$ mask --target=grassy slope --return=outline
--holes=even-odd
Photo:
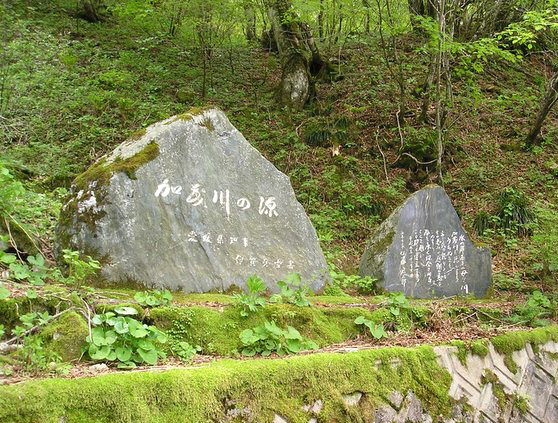
[[[4,51],[9,99],[2,104],[2,116],[8,120],[0,126],[0,150],[4,157],[18,161],[20,174],[44,189],[68,185],[73,177],[136,130],[193,106],[214,103],[226,111],[234,125],[275,165],[290,176],[298,196],[316,226],[324,247],[345,270],[354,270],[371,229],[412,191],[429,182],[428,175],[389,165],[385,176],[379,146],[390,164],[396,159],[400,140],[394,116],[397,109],[397,86],[390,78],[376,46],[353,45],[343,51],[340,82],[319,85],[316,104],[304,112],[292,114],[276,109],[272,92],[279,73],[276,58],[255,48],[235,51],[231,62],[223,50],[216,52],[208,98],[200,100],[201,70],[194,52],[171,40],[162,40],[128,23],[112,21],[93,25],[70,17],[64,9],[46,14],[39,2],[30,9],[25,2],[15,2],[15,6],[2,6],[0,34],[7,47]],[[521,139],[535,110],[544,82],[544,67],[534,59],[528,59],[526,64],[513,68],[494,65],[470,84],[457,80],[455,84],[455,104],[450,117],[449,144],[454,145],[452,157],[446,158],[446,188],[469,230],[478,210],[492,210],[501,189],[512,184],[527,194],[531,200],[542,201],[548,210],[558,205],[558,179],[550,173],[549,163],[558,161],[556,118],[551,117],[547,125],[547,146],[530,154],[508,148]],[[537,258],[537,247],[530,253],[529,240],[511,241],[495,237],[486,240],[496,252],[495,270],[534,277],[529,268]],[[300,138],[316,117],[331,121],[344,117],[351,122],[339,156],[333,156],[330,147],[308,147]],[[419,85],[425,71],[424,58],[413,50],[414,40],[407,40],[404,54],[409,86]],[[401,131],[407,143],[431,137],[431,128],[417,123],[419,100],[410,96],[409,109],[415,114]]]

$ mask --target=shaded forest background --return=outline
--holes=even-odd
[[[74,177],[139,129],[195,106],[219,106],[246,138],[291,179],[298,198],[312,219],[331,266],[353,274],[371,231],[409,194],[433,181],[445,186],[467,228],[477,242],[490,246],[494,254],[495,289],[500,292],[540,288],[554,291],[558,275],[558,119],[554,105],[558,99],[558,2],[549,0],[408,0],[230,0],[218,1],[139,0],[0,1],[0,212],[3,228],[22,228],[21,252],[37,248],[52,260],[53,227],[61,204]]]

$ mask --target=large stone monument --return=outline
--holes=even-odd
[[[403,292],[408,296],[418,298],[445,297],[457,295],[474,295],[478,297],[485,295],[491,281],[491,254],[488,249],[475,247],[469,239],[456,212],[443,188],[435,185],[430,185],[412,195],[383,222],[373,234],[366,248],[360,264],[360,275],[376,277],[384,289],[390,292]]]
[[[328,278],[327,266],[314,229],[303,208],[297,201],[289,179],[252,147],[221,111],[214,109],[193,111],[156,123],[119,146],[110,154],[102,158],[74,181],[69,201],[63,207],[57,232],[59,249],[70,248],[85,252],[103,262],[102,275],[109,282],[135,282],[150,287],[163,287],[191,292],[202,292],[227,289],[233,285],[244,287],[246,279],[255,273],[263,278],[271,291],[277,290],[275,282],[290,273],[299,273],[313,290],[319,290]]]

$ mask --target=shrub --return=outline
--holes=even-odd
[[[359,316],[355,319],[354,323],[358,325],[362,325],[366,326],[369,330],[371,335],[376,339],[380,339],[388,336],[384,328],[383,324],[377,324],[368,319],[363,316]]]
[[[517,307],[510,319],[515,323],[520,323],[535,327],[536,326],[544,326],[550,324],[546,319],[551,317],[555,317],[557,312],[556,310],[557,304],[555,299],[551,299],[545,295],[540,291],[534,291],[523,305]]]
[[[377,279],[369,276],[362,277],[358,275],[348,275],[336,267],[334,263],[329,262],[328,264],[330,276],[332,280],[331,284],[326,287],[326,292],[330,295],[335,295],[344,294],[344,290],[356,290],[359,294],[366,295],[374,294],[377,290]]]
[[[535,229],[529,249],[530,255],[535,259],[535,268],[543,273],[543,275],[558,273],[558,255],[556,251],[558,244],[558,212],[550,208],[552,206],[545,207],[539,204],[536,209],[538,221],[538,225]]]

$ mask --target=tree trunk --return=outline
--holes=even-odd
[[[362,0],[363,6],[365,9],[365,13],[364,29],[366,34],[370,34],[370,5],[368,0]]]
[[[546,93],[534,123],[532,129],[527,137],[527,146],[530,147],[535,143],[539,136],[543,123],[554,105],[558,102],[558,71],[552,77],[548,83]]]
[[[425,12],[423,0],[408,0],[409,11],[411,16],[416,16],[416,15],[420,16],[424,16]]]
[[[308,25],[292,15],[291,0],[270,0],[268,6],[268,15],[271,22],[273,35],[283,64],[281,81],[278,88],[278,99],[282,104],[294,109],[302,109],[309,100],[314,89],[315,79],[322,76],[329,71],[329,65],[321,56]]]
[[[318,29],[319,37],[320,41],[322,41],[324,37],[323,18],[324,20],[324,8],[323,1],[325,0],[320,0],[319,12],[318,17]]]
[[[244,1],[245,21],[245,26],[246,24],[245,31],[247,41],[252,41],[256,40],[256,14],[254,8],[254,6],[251,1]]]
[[[411,16],[419,16],[437,18],[437,13],[435,5],[433,2],[435,0],[408,0],[408,5]]]
[[[105,6],[102,0],[81,0],[81,10],[79,13],[80,17],[90,22],[99,22],[103,20],[103,14],[105,11]]]

